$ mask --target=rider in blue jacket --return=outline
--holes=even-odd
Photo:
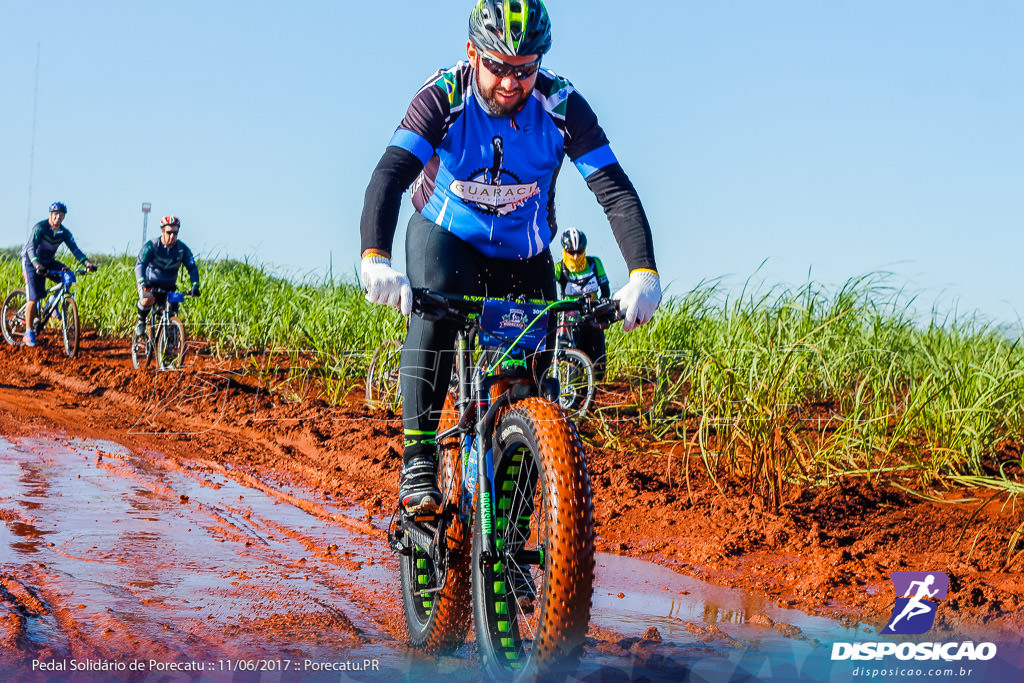
[[[550,244],[557,230],[554,212],[555,180],[566,156],[576,166],[606,212],[631,274],[629,283],[615,295],[625,316],[623,329],[630,330],[650,319],[662,298],[650,227],[637,193],[619,163],[590,105],[568,80],[540,65],[551,44],[550,19],[541,0],[479,0],[470,14],[466,59],[433,74],[417,92],[373,173],[365,197],[361,223],[362,258],[360,274],[369,301],[394,306],[407,316],[411,310],[411,284],[453,294],[554,298],[556,290]],[[411,317],[402,355],[401,384],[405,438],[399,502],[409,512],[434,510],[441,500],[436,481],[436,430],[452,367],[456,326],[446,321],[433,322]],[[415,210],[406,232],[407,276],[392,268],[390,258],[402,194],[410,187]]]

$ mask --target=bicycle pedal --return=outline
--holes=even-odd
[[[411,549],[406,540],[406,534],[399,532],[392,533],[388,532],[388,543],[392,551],[406,555],[410,553]]]
[[[439,519],[439,514],[435,512],[429,513],[416,513],[407,518],[418,523],[426,523],[435,522]]]

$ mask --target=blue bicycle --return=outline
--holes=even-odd
[[[544,349],[548,333],[547,315],[567,311],[596,313],[597,319],[613,321],[617,316],[614,301],[519,301],[446,295],[415,288],[413,313],[431,320],[447,319],[459,324],[454,379],[438,428],[438,479],[443,501],[437,513],[411,515],[400,511],[389,527],[389,544],[400,556],[401,593],[411,644],[431,652],[448,652],[462,645],[473,621],[479,658],[488,676],[502,679],[551,674],[573,668],[580,657],[589,621],[594,569],[593,503],[582,444],[571,419],[558,403],[558,380],[538,378],[530,358]]]
[[[85,274],[88,270],[48,270],[46,275],[57,283],[48,289],[46,296],[39,304],[34,328],[34,332],[38,335],[42,333],[51,319],[59,319],[65,356],[73,357],[78,350],[80,338],[79,317],[78,307],[71,288],[79,275]],[[21,343],[26,330],[27,295],[24,289],[15,289],[8,294],[0,308],[0,318],[2,318],[2,333],[7,344],[16,345]]]

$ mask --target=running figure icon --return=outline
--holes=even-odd
[[[948,576],[941,572],[893,572],[892,579],[897,597],[894,604],[892,619],[880,634],[920,634],[929,630],[934,624],[938,602],[946,597],[949,581]]]
[[[924,580],[911,582],[907,593],[902,597],[910,599],[902,611],[888,626],[888,630],[895,630],[895,626],[899,621],[905,617],[909,619],[931,612],[935,609],[934,605],[923,601],[923,598],[932,598],[938,593],[938,589],[932,590],[928,589],[934,582],[934,576],[929,573]],[[916,594],[912,596],[911,595],[917,585]]]

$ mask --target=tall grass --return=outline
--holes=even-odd
[[[749,286],[732,296],[717,282],[704,282],[687,293],[667,299],[652,323],[628,335],[617,326],[608,332],[610,391],[595,412],[594,428],[611,443],[639,427],[651,452],[693,452],[672,476],[688,475],[693,463],[717,483],[725,474],[777,506],[789,487],[823,484],[840,475],[884,479],[921,492],[958,484],[1022,493],[1020,444],[1024,426],[1024,353],[1017,341],[975,317],[914,313],[914,298],[892,286],[888,275],[877,273],[852,279],[836,289],[812,282],[794,288]],[[183,304],[183,316],[192,335],[206,340],[214,353],[251,357],[253,371],[270,375],[299,399],[313,377],[322,379],[331,398],[340,399],[365,371],[371,351],[386,339],[403,334],[403,321],[395,311],[366,303],[357,285],[312,276],[284,277],[257,263],[222,260],[201,263],[203,297]],[[104,335],[127,338],[135,317],[134,257],[98,257],[99,272],[81,279],[76,289],[84,324]],[[0,253],[0,289],[22,286],[21,268],[14,253]]]
[[[609,336],[611,376],[655,396],[644,419],[663,440],[678,439],[694,446],[703,469],[716,481],[725,471],[737,476],[750,491],[777,505],[790,484],[820,484],[839,474],[896,480],[921,491],[972,477],[1004,482],[1020,474],[1022,462],[1008,442],[1019,444],[1024,426],[1024,352],[1018,342],[974,317],[941,317],[936,310],[922,323],[912,311],[913,298],[890,286],[884,273],[853,279],[834,290],[813,282],[794,289],[745,290],[732,299],[711,283],[668,301],[652,324],[628,336],[614,329]],[[618,405],[604,408],[606,422],[623,413]]]
[[[293,368],[301,380],[313,372],[328,380],[328,392],[339,397],[364,372],[372,352],[385,338],[397,336],[405,329],[401,317],[393,310],[367,303],[357,286],[310,275],[285,277],[273,273],[265,266],[242,261],[221,260],[199,263],[203,295],[198,299],[187,299],[180,307],[190,337],[206,340],[214,354],[251,357],[254,370],[268,372],[282,366]],[[83,326],[96,329],[103,336],[128,338],[136,320],[135,257],[124,255],[113,257],[93,257],[100,270],[80,278],[75,288]],[[8,254],[0,262],[0,287],[4,291],[24,285],[19,261]],[[188,282],[182,271],[180,283]],[[69,256],[64,263],[74,263]]]

